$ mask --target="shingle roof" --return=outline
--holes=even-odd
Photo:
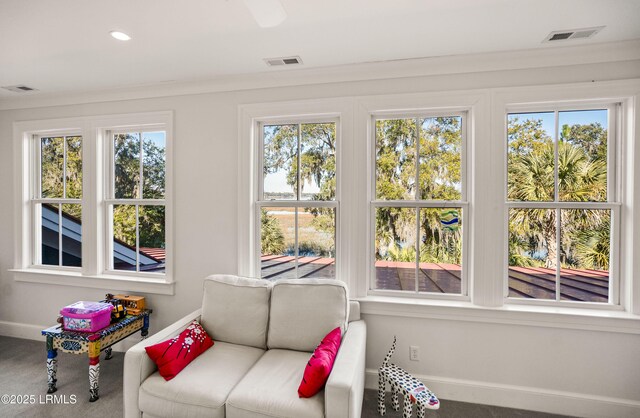
[[[580,269],[568,269],[562,268],[560,279],[560,300],[608,302],[609,275],[607,271]],[[536,267],[509,267],[509,297],[546,299],[555,300],[555,292],[556,284],[555,269]],[[422,292],[448,293],[459,294],[461,290],[461,265],[442,263],[419,263],[418,290]],[[391,290],[406,290],[415,291],[415,262],[376,261],[376,289]],[[291,278],[295,277],[295,260],[294,256],[274,255],[266,255],[261,258],[262,277],[270,279]],[[300,257],[299,264],[300,277],[335,277],[335,262],[334,258],[310,257]]]

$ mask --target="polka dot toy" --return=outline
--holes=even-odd
[[[392,346],[378,371],[379,377],[378,408],[379,415],[384,416],[386,412],[385,399],[386,384],[389,383],[392,394],[392,408],[397,411],[399,408],[399,394],[402,393],[404,398],[403,407],[403,418],[411,418],[414,404],[416,404],[417,414],[418,418],[424,418],[426,409],[437,410],[441,406],[435,394],[428,389],[423,383],[401,368],[394,364],[389,363],[390,359],[394,352],[396,347],[396,338],[394,335],[394,340]]]

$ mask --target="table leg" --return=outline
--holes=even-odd
[[[105,350],[105,360],[110,360],[112,357],[112,348],[110,347],[106,349]]]
[[[47,336],[46,340],[47,354],[47,365],[48,387],[47,393],[51,394],[57,391],[56,385],[57,379],[57,350],[53,348],[53,337]]]
[[[149,322],[149,316],[147,315],[146,314],[143,318],[143,325],[141,331],[142,340],[146,338],[148,334]]]
[[[94,402],[99,399],[98,388],[99,390],[99,371],[100,367],[99,363],[100,347],[100,340],[97,341],[89,342],[89,382],[90,402]]]

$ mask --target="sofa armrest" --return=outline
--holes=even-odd
[[[125,354],[124,361],[123,382],[124,416],[127,418],[137,418],[141,416],[141,412],[139,409],[139,389],[143,381],[156,371],[156,366],[146,353],[145,347],[154,345],[175,336],[181,332],[194,320],[198,320],[201,314],[201,309],[193,312],[130,348]]]
[[[349,323],[349,328],[343,339],[332,370],[325,387],[325,418],[359,418],[361,414],[364,393],[365,371],[366,337],[366,325],[363,319]]]

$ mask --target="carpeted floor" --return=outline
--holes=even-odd
[[[56,396],[47,398],[46,357],[44,338],[41,342],[0,336],[0,412],[0,417],[65,417],[117,418],[122,416],[123,410],[122,382],[123,354],[114,352],[112,360],[104,361],[104,353],[101,358],[99,400],[93,403],[88,402],[88,361],[86,355],[74,355],[62,353],[58,354],[58,379]],[[561,416],[528,411],[445,400],[441,400],[441,410],[428,412],[426,417],[444,417],[497,418],[517,417],[536,418]],[[366,390],[362,418],[377,418],[377,391]],[[387,396],[387,417],[392,418],[402,417],[402,411],[393,411],[390,407],[390,396]],[[1,395],[9,395],[9,401],[14,400],[16,404],[5,404],[6,397]]]

